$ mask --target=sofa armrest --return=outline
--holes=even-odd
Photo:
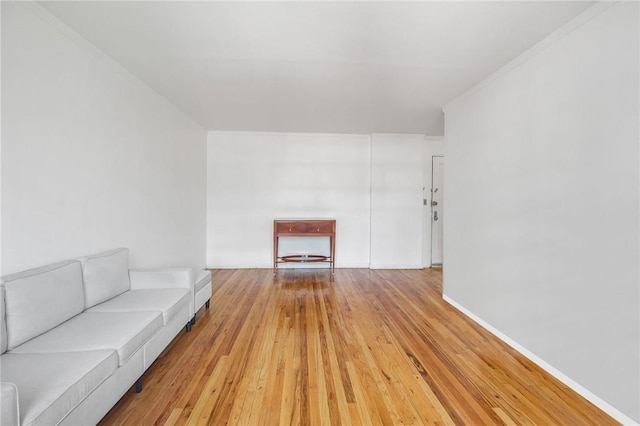
[[[18,395],[18,390],[15,384],[8,382],[0,382],[0,389],[1,402],[0,411],[0,423],[4,426],[20,426],[20,417]]]
[[[193,289],[194,283],[193,272],[191,268],[173,268],[169,269],[129,269],[129,275],[132,290],[151,289],[174,288],[180,288]]]

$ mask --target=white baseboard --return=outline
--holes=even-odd
[[[213,265],[208,265],[202,269],[273,269],[273,264],[265,265],[264,264],[258,265],[232,264],[217,264]],[[330,267],[327,263],[317,264],[309,263],[301,264],[291,263],[289,264],[279,264],[277,269],[304,268],[323,268],[327,269]],[[369,269],[369,263],[354,263],[352,264],[342,264],[336,265],[336,269]]]
[[[554,367],[549,364],[521,345],[492,326],[468,310],[446,295],[443,295],[443,299],[481,326],[533,362],[566,385],[622,424],[629,426],[638,426],[639,424],[591,392]]]
[[[420,264],[371,264],[366,267],[373,270],[380,269],[398,270],[405,269],[411,270],[416,269],[423,269],[424,267]]]

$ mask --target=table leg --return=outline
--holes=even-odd
[[[334,274],[335,272],[335,236],[331,236],[330,238],[331,242],[330,241],[331,247],[331,273]]]
[[[274,249],[273,247],[274,252],[273,254],[274,258],[273,260],[274,276],[276,275],[277,269],[278,246],[278,237],[276,236],[274,236]]]

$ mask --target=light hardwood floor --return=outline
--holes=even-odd
[[[280,270],[275,280],[270,269],[214,270],[211,309],[200,311],[191,333],[182,332],[143,377],[144,389],[139,395],[130,390],[101,422],[105,425],[197,424],[266,425],[364,425],[459,424],[470,425],[517,424],[560,425],[599,425],[618,423],[442,300],[442,271],[435,269],[404,271],[373,271],[365,269],[337,269],[333,280],[327,270]]]

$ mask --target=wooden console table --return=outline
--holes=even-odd
[[[335,244],[336,222],[334,219],[308,219],[294,220],[285,219],[281,220],[274,220],[274,230],[273,234],[274,242],[274,276],[277,271],[277,265],[281,263],[294,262],[298,263],[319,262],[330,263],[331,274],[335,273]],[[329,237],[330,247],[330,256],[318,255],[299,255],[279,256],[278,249],[279,237]]]

